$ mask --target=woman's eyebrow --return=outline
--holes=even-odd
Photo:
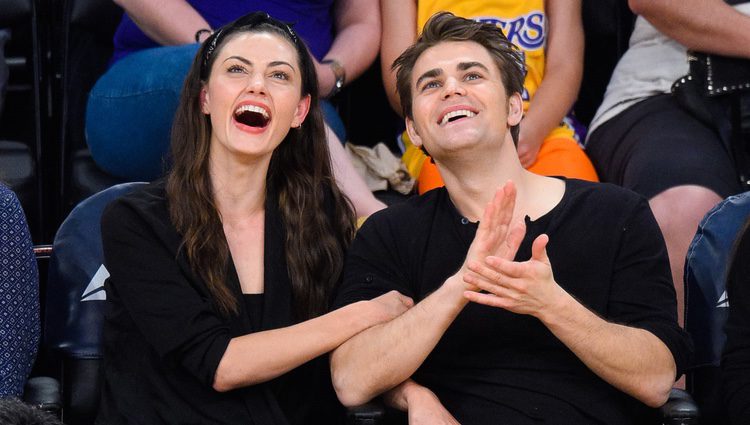
[[[241,56],[238,56],[234,55],[236,56],[231,56],[225,59],[224,62],[234,59],[244,63],[247,65],[252,65],[252,62],[245,58]]]
[[[292,69],[296,69],[291,64],[285,61],[277,60],[279,61],[273,61],[269,63],[269,65],[270,67],[275,66],[279,66],[283,65],[287,66]]]

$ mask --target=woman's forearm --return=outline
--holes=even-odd
[[[218,391],[226,391],[245,386],[261,383],[279,376],[333,349],[351,337],[375,323],[375,321],[365,319],[369,316],[367,302],[360,302],[342,308],[321,316],[287,327],[244,335],[231,340],[220,362],[215,375],[214,388]]]

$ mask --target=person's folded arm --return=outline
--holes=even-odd
[[[629,0],[629,6],[634,13],[642,16],[661,32],[677,41],[690,49],[724,55],[750,58],[750,17],[739,12],[721,0]]]
[[[675,381],[676,365],[669,348],[658,338],[647,330],[611,323],[599,317],[568,295],[557,309],[542,316],[541,320],[557,338],[561,340],[586,366],[608,383],[639,400],[650,407],[659,407],[667,401],[671,389]]]
[[[201,29],[211,29],[206,20],[185,0],[114,0],[116,4],[123,8],[130,17],[145,34],[153,40],[162,45],[179,45],[195,43],[195,33]]]
[[[391,319],[412,306],[411,301],[395,292],[387,293],[372,300],[359,302],[319,317],[292,326],[235,337],[230,336],[229,319],[221,317],[214,307],[205,284],[189,268],[188,263],[165,246],[164,237],[157,236],[154,227],[165,226],[164,222],[155,222],[121,202],[116,201],[107,208],[102,219],[102,236],[105,264],[110,274],[106,284],[108,298],[122,307],[133,321],[135,329],[155,352],[167,362],[178,364],[206,385],[221,392],[270,380],[304,363],[329,351],[353,335],[368,327]]]
[[[650,406],[657,407],[666,401],[677,376],[689,363],[691,347],[689,337],[679,328],[676,318],[676,298],[670,275],[665,243],[645,199],[638,199],[622,205],[612,206],[622,211],[622,219],[617,225],[620,233],[610,242],[618,247],[613,263],[610,282],[601,282],[602,287],[608,288],[608,299],[606,307],[606,320],[588,308],[561,287],[555,279],[546,247],[550,237],[542,234],[533,241],[531,259],[522,263],[495,257],[487,257],[484,262],[469,263],[470,272],[463,278],[487,293],[468,292],[464,295],[472,301],[505,309],[515,313],[532,315],[538,319],[590,369],[606,382]]]
[[[244,335],[231,339],[218,365],[213,386],[218,391],[225,391],[265,382],[281,375],[333,349],[354,335],[373,325],[395,317],[403,312],[412,305],[409,299],[395,292],[390,292],[373,300],[355,303],[321,316],[287,327]]]
[[[333,384],[339,399],[345,406],[356,406],[367,402],[376,396],[394,387],[411,376],[433,349],[445,331],[467,303],[462,294],[466,287],[456,275],[446,281],[439,289],[394,320],[372,327],[358,334],[335,349],[331,356],[331,367]]]
[[[403,314],[390,321],[370,328],[355,336],[334,350],[331,356],[331,368],[333,384],[340,401],[346,406],[355,406],[366,402],[403,382],[413,374],[433,349],[449,326],[467,303],[463,295],[464,291],[476,288],[463,282],[462,277],[466,270],[466,264],[474,259],[494,254],[504,258],[513,258],[525,234],[525,226],[523,221],[512,221],[516,195],[514,186],[510,182],[497,191],[492,201],[485,210],[476,234],[461,268],[432,293]],[[358,249],[353,246],[347,261],[347,268],[359,267],[368,268],[367,258],[353,258],[352,253],[359,250],[366,253],[372,249]],[[374,226],[366,222],[367,229],[362,229],[354,243],[359,243],[363,233],[377,240],[379,235],[369,233]],[[375,243],[375,251],[380,250]],[[383,267],[372,266],[377,270]]]
[[[532,315],[538,319],[590,369],[609,384],[653,407],[658,407],[666,401],[675,378],[676,367],[671,352],[661,340],[648,331],[608,322],[585,307],[555,282],[549,260],[546,253],[547,235],[541,235],[533,243],[531,260],[524,262],[516,262],[489,256],[484,263],[478,262],[470,265],[471,272],[464,279],[487,293],[467,292],[466,296],[469,300],[486,305],[501,308],[515,313]]]

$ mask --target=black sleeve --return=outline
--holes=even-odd
[[[722,391],[731,424],[745,424],[750,416],[750,266],[750,231],[747,230],[738,246],[728,278],[727,286],[729,302],[729,315],[725,328],[727,339],[722,358]]]
[[[677,367],[677,376],[681,375],[689,365],[692,354],[692,343],[689,335],[680,328],[677,321],[676,296],[672,280],[666,248],[661,232],[646,200],[641,199],[626,219],[621,228],[620,243],[613,272],[608,317],[611,321],[649,331],[665,343],[671,352]]]
[[[213,384],[216,369],[231,338],[228,324],[218,316],[205,292],[201,293],[186,276],[184,270],[179,266],[175,253],[170,251],[158,237],[146,218],[131,206],[116,200],[105,210],[102,220],[102,234],[105,265],[110,274],[106,285],[107,299],[117,307],[124,309],[135,324],[134,332],[138,332],[162,359],[169,359],[182,366],[206,385]]]
[[[333,308],[338,308],[358,301],[371,299],[393,290],[397,291],[404,295],[414,298],[415,292],[412,286],[413,279],[409,279],[409,270],[405,265],[409,263],[408,256],[404,257],[403,249],[404,245],[399,243],[397,238],[404,237],[398,230],[393,228],[388,219],[382,214],[377,214],[370,217],[359,230],[348,252],[343,275],[343,282],[337,293]]]

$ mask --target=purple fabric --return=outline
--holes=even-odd
[[[191,5],[202,15],[213,28],[217,28],[249,12],[260,10],[264,10],[277,19],[294,24],[293,28],[306,42],[313,56],[321,60],[330,48],[332,43],[334,30],[333,7],[334,0],[225,0],[221,1],[211,0],[187,0]],[[111,64],[131,53],[145,49],[160,46],[140,30],[128,15],[124,14],[121,22],[114,36],[114,52]]]

